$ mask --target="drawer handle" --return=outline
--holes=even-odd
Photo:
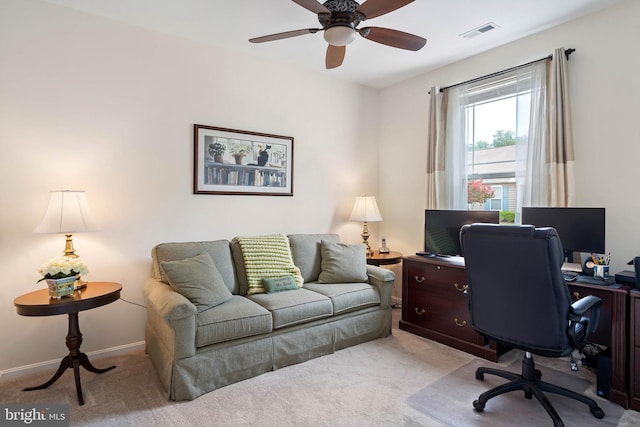
[[[580,293],[578,292],[573,292],[573,297],[574,295],[575,300],[579,300],[580,298]]]
[[[455,324],[459,327],[463,327],[466,326],[467,323],[466,320],[463,320],[461,323],[458,318],[454,318],[454,320]]]
[[[414,308],[416,314],[421,315],[425,313],[427,311],[424,308],[420,309],[417,307]]]
[[[417,275],[415,277],[414,275],[414,280],[419,283],[423,283],[426,280],[424,276],[423,275],[420,279]]]
[[[463,292],[467,290],[468,286],[465,284],[461,286],[457,283],[454,283],[454,285],[455,289],[461,292]]]

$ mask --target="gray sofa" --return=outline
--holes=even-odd
[[[366,279],[360,283],[318,283],[322,272],[325,242],[340,242],[337,234],[297,234],[287,236],[293,262],[300,270],[305,284],[299,289],[270,293],[249,293],[242,251],[237,242],[224,240],[215,241],[159,244],[152,251],[153,268],[151,277],[145,281],[143,291],[147,303],[146,348],[170,400],[190,400],[215,389],[280,368],[334,352],[340,349],[389,335],[391,331],[391,296],[394,273],[376,266],[364,265]],[[187,259],[205,253],[209,255],[231,295],[224,303],[202,310],[171,286],[165,271],[166,262]]]

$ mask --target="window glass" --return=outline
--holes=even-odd
[[[515,78],[507,78],[471,89],[465,111],[466,127],[465,131],[467,151],[467,173],[469,181],[469,190],[468,197],[469,209],[496,210],[503,211],[500,222],[513,222],[516,205],[516,142],[519,136],[528,133],[530,94],[527,82],[523,85],[521,80],[516,84]]]

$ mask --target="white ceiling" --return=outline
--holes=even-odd
[[[395,29],[421,36],[428,40],[425,47],[416,52],[388,47],[359,37],[348,46],[343,66],[332,70],[323,69],[326,45],[321,32],[260,44],[248,43],[249,38],[292,30],[320,27],[316,15],[289,0],[44,0],[49,2],[154,30],[204,42],[256,56],[266,57],[369,86],[380,88],[487,50],[619,3],[624,0],[418,0],[389,14],[366,21],[358,26],[377,26]],[[472,39],[464,39],[459,35],[489,22],[495,23],[499,28]]]

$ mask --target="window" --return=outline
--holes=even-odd
[[[482,201],[476,195],[468,194],[469,209],[498,210],[512,212],[516,211],[517,188],[516,181],[516,144],[518,139],[527,138],[529,123],[531,97],[530,80],[521,76],[502,76],[498,79],[469,88],[464,106],[465,142],[467,149],[467,179],[470,184],[479,183],[486,188],[485,192],[486,200]]]
[[[567,88],[568,84],[566,57],[571,51],[559,48],[554,51],[550,62],[545,58],[465,82],[441,88],[431,87],[429,102],[429,131],[427,137],[426,178],[426,204],[428,208],[443,209],[495,209],[500,205],[502,218],[511,217],[518,224],[523,206],[571,206],[575,201],[573,170],[574,156]],[[484,199],[471,198],[471,191],[485,193]],[[486,202],[495,197],[495,202]]]

